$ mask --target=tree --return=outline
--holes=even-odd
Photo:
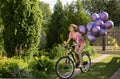
[[[97,13],[101,12],[106,11],[109,13],[109,19],[110,19],[115,22],[116,27],[117,26],[120,25],[119,21],[120,19],[120,17],[117,16],[120,16],[120,7],[119,3],[120,5],[120,0],[82,0],[83,7],[88,14]]]
[[[48,30],[48,26],[50,23],[52,12],[51,12],[49,4],[45,3],[41,1],[39,3],[39,7],[41,8],[43,17],[42,28],[42,29],[47,30]]]
[[[111,19],[115,24],[115,26],[120,26],[120,17],[117,16],[120,16],[120,0],[109,0],[109,1],[106,6],[106,10],[109,14],[110,21]],[[113,7],[113,5],[114,5],[114,6]]]
[[[61,43],[66,40],[67,40],[69,31],[68,28],[69,25],[73,23],[79,26],[80,25],[86,25],[90,20],[90,19],[86,14],[83,9],[82,5],[81,0],[76,0],[78,1],[73,2],[69,5],[70,4],[66,4],[63,8],[61,1],[60,3],[60,0],[58,0],[58,1],[54,7],[54,12],[52,16],[51,24],[49,28],[48,37],[48,46],[50,47],[56,43]]]
[[[62,26],[64,22],[63,19],[63,9],[62,2],[59,0],[58,0],[54,7],[54,13],[52,14],[51,23],[49,26],[49,29],[47,35],[48,33],[47,38],[48,41],[47,44],[48,47],[52,47],[52,45],[54,45],[56,43],[60,43],[61,42],[60,37],[60,29]]]
[[[87,23],[90,22],[90,19],[88,15],[87,16],[83,9],[82,5],[81,0],[76,0],[78,1],[73,2],[69,5],[67,4],[64,8],[64,24],[63,22],[64,26],[63,24],[62,28],[61,32],[62,31],[60,36],[61,40],[64,40],[62,41],[67,40],[69,31],[68,28],[71,23],[73,23],[79,26],[80,25],[84,25],[85,27]]]
[[[83,7],[88,13],[89,14],[90,13],[91,15],[94,11],[94,13],[98,13],[105,10],[107,8],[105,7],[108,1],[106,0],[82,0],[83,6]]]
[[[43,19],[41,33],[40,43],[39,47],[40,49],[46,47],[47,42],[46,35],[47,32],[49,28],[49,26],[51,19],[52,12],[51,12],[49,4],[45,3],[41,1],[40,0],[39,5],[42,11]]]
[[[4,47],[6,51],[8,56],[10,57],[15,55],[18,54],[22,54],[24,53],[25,54],[29,52],[27,51],[31,52],[38,48],[37,47],[39,43],[40,35],[42,20],[42,13],[40,7],[39,9],[39,4],[38,0],[0,0],[1,17],[3,22],[4,28],[3,38],[4,40]],[[32,51],[29,51],[30,50]]]

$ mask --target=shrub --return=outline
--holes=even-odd
[[[97,50],[93,47],[89,45],[88,44],[85,48],[84,50],[83,48],[83,53],[88,53],[90,55],[95,55],[96,51]]]
[[[34,58],[36,59],[33,59],[29,65],[29,69],[30,68],[37,72],[39,71],[40,72],[45,72],[45,74],[47,74],[54,70],[54,63],[52,62],[51,61],[48,57],[44,56],[40,56],[40,57],[35,56]],[[39,75],[40,75],[40,74],[39,73]]]
[[[39,49],[36,47],[38,47],[40,35],[41,30],[42,18],[43,20],[42,16],[42,12],[39,6],[39,0],[0,0],[0,15],[2,19],[2,22],[4,26],[4,30],[3,35],[4,45],[5,51],[6,51],[8,56],[11,57],[17,54],[22,54],[28,52],[30,50],[31,52],[30,53],[34,50]]]
[[[63,45],[59,44],[56,46],[51,50],[50,49],[49,55],[50,59],[53,59],[57,57],[63,56],[65,53],[65,49]]]
[[[19,78],[23,77],[22,73],[26,71],[23,70],[27,67],[27,64],[22,61],[24,60],[20,60],[19,58],[19,60],[11,58],[12,59],[7,59],[7,58],[3,60],[2,60],[0,64],[0,78]]]

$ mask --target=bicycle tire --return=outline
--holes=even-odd
[[[72,59],[68,56],[64,56],[62,57],[61,57],[57,60],[55,68],[56,73],[59,78],[64,79],[69,79],[71,76],[72,78],[72,76],[74,73],[74,63]],[[72,70],[71,74],[65,77],[64,77],[61,75],[60,74],[58,68],[59,62],[63,59],[66,58],[70,60],[68,61],[71,61],[73,68],[72,66]]]

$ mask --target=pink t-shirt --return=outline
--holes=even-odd
[[[75,40],[77,44],[79,44],[83,43],[83,38],[82,38],[80,33],[78,31],[75,35],[74,37],[73,35],[70,31],[69,36],[69,38]]]
[[[70,31],[69,35],[69,38],[76,40],[79,38],[82,38],[80,33],[78,31],[74,37],[73,35]]]

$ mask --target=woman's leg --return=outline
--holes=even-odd
[[[78,52],[79,50],[79,46],[75,46],[75,50],[76,62],[80,61],[79,60],[79,57]]]
[[[82,43],[79,49],[78,54],[79,55],[80,65],[82,64],[82,50],[84,49],[85,45],[85,43]]]

